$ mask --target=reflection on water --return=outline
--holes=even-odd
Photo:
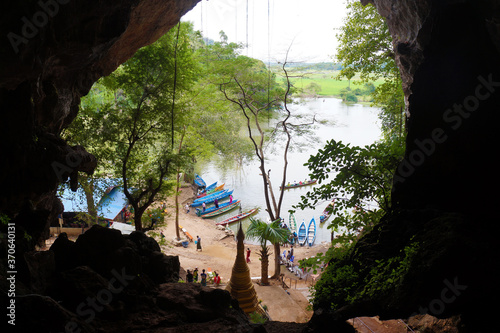
[[[326,120],[325,124],[316,125],[314,131],[319,140],[315,141],[305,137],[293,138],[300,143],[306,144],[307,148],[300,151],[289,152],[287,182],[302,181],[308,178],[309,171],[304,165],[311,155],[315,154],[329,140],[333,139],[354,145],[361,146],[368,145],[379,139],[381,134],[378,122],[378,115],[379,109],[357,104],[349,105],[342,103],[340,99],[330,98],[308,100],[301,105],[293,106],[292,111],[307,115],[316,114],[317,120]],[[234,190],[233,195],[235,200],[241,200],[243,212],[258,206],[261,210],[254,216],[267,222],[268,218],[263,191],[263,181],[260,175],[259,162],[256,160],[239,167],[234,163],[218,159],[202,166],[198,172],[209,185],[214,182],[225,183],[225,188]],[[331,235],[327,228],[328,220],[324,223],[319,224],[319,217],[330,201],[319,202],[315,209],[296,210],[295,215],[298,227],[303,220],[308,224],[313,216],[317,222],[318,229],[315,243],[330,241]],[[275,153],[267,155],[266,170],[271,170],[270,175],[271,182],[277,199],[284,165],[282,154]],[[303,195],[315,185],[301,187],[285,190],[281,212],[281,216],[288,223],[289,211],[293,205],[298,203]],[[234,210],[211,220],[218,222],[236,214],[238,210]],[[248,218],[243,221],[243,230],[248,227],[249,222]],[[234,223],[229,228],[236,230],[238,223]]]

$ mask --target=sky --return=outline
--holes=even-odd
[[[189,12],[183,16],[182,21],[190,21],[194,23],[194,29],[202,31],[203,36],[219,41],[219,33],[222,29],[228,37],[229,42],[248,43],[248,47],[242,50],[242,54],[268,62],[281,62],[285,60],[288,48],[288,62],[333,62],[332,57],[336,52],[337,44],[336,37],[337,29],[341,26],[346,13],[344,0],[202,0]]]

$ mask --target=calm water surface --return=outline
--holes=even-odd
[[[288,164],[287,182],[299,181],[308,178],[309,170],[304,165],[311,155],[315,155],[324,145],[327,141],[333,139],[354,145],[362,146],[371,144],[380,138],[381,134],[378,118],[379,109],[358,104],[346,105],[340,99],[330,98],[306,100],[303,104],[293,106],[290,111],[308,115],[316,114],[316,119],[327,120],[328,124],[318,125],[315,131],[319,139],[318,143],[312,143],[301,152],[296,151],[289,153]],[[200,167],[198,171],[208,185],[216,181],[220,184],[225,182],[225,189],[234,189],[233,196],[235,200],[241,200],[243,212],[255,207],[260,207],[259,213],[253,216],[268,221],[263,190],[263,182],[260,172],[258,161],[254,161],[240,167],[229,165],[235,163],[229,163],[225,165],[219,161],[214,161]],[[297,210],[295,216],[298,226],[304,220],[307,226],[312,217],[315,218],[318,229],[315,244],[322,242],[330,242],[331,233],[327,228],[328,222],[320,224],[318,219],[329,202],[319,202],[315,209]],[[275,196],[279,196],[279,187],[284,164],[282,154],[276,153],[267,155],[266,170],[271,169],[271,183],[275,191]],[[281,212],[281,217],[288,221],[289,215],[288,211],[300,201],[300,197],[317,185],[313,185],[285,190]],[[220,221],[238,213],[237,209],[213,219],[215,221]],[[249,222],[248,218],[243,221],[243,227],[246,231]],[[236,230],[238,223],[234,223],[229,228]]]

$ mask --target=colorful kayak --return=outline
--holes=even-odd
[[[335,197],[328,205],[324,210],[321,216],[320,217],[320,223],[322,223],[326,221],[330,216],[331,215],[335,200]]]
[[[298,243],[302,246],[306,243],[307,237],[307,233],[305,223],[303,220],[299,227],[298,232]]]
[[[232,217],[217,223],[215,224],[218,225],[226,225],[231,223],[236,222],[255,213],[257,210],[256,208],[245,212],[244,212]]]
[[[313,217],[310,222],[309,224],[308,231],[308,235],[307,237],[309,246],[312,246],[314,243],[316,235],[316,223],[314,217]]]
[[[205,188],[205,189],[201,192],[206,193],[212,190],[217,186],[217,182],[215,182],[211,184]]]
[[[221,200],[228,197],[232,194],[233,190],[230,191],[222,191],[222,193],[218,193],[218,194],[214,196],[210,195],[206,197],[195,200],[191,205],[192,207],[201,206],[203,202],[207,203],[205,204],[212,203],[217,199],[217,200]],[[198,200],[200,200],[201,201],[196,201]]]
[[[231,210],[239,206],[240,202],[239,199],[238,201],[230,203],[227,203],[219,205],[219,208],[214,210],[214,211],[206,213],[200,216],[203,218],[209,218],[222,214]],[[222,207],[220,206],[225,205]]]
[[[218,208],[214,206],[207,208],[206,209],[204,213],[201,208],[196,208],[196,215],[201,217],[203,214],[207,214],[215,211],[218,209],[223,208],[231,204],[232,203],[226,202],[228,203],[223,203],[219,204],[219,208]]]
[[[197,194],[197,198],[201,198],[219,191],[223,190],[225,184],[222,184],[210,190],[205,191],[198,195]]]
[[[289,183],[283,188],[288,189],[289,189],[297,187],[307,186],[308,185],[312,185],[316,183],[318,181],[316,180],[309,180],[302,182],[302,181],[298,183],[292,183],[294,184]],[[281,185],[280,188],[281,190]]]
[[[194,203],[206,201],[208,199],[216,196],[221,194],[225,192],[225,190],[221,190],[205,196],[200,198],[195,199],[193,202]]]
[[[206,184],[204,180],[197,174],[195,174],[195,177],[194,182],[198,187],[202,188],[206,187]]]
[[[296,219],[295,218],[293,213],[290,213],[289,218],[289,224],[288,224],[290,231],[292,234],[297,231]]]

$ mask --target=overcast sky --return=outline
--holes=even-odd
[[[287,60],[294,62],[331,62],[336,51],[337,43],[335,36],[345,17],[345,0],[201,0],[196,7],[185,15],[181,20],[194,22],[194,29],[202,31],[204,36],[219,41],[219,31],[224,30],[230,42],[248,43],[248,49],[243,49],[242,54],[268,62],[283,61],[287,50],[291,46]]]

